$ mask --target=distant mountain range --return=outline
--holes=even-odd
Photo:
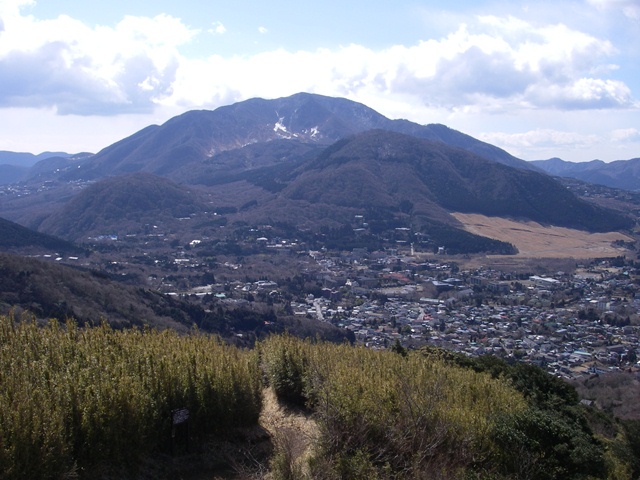
[[[609,187],[635,191],[640,190],[640,158],[636,158],[628,160],[622,160],[606,163],[600,160],[595,160],[588,162],[583,162],[577,163],[565,161],[558,158],[553,158],[548,160],[531,161],[530,163],[550,174],[556,176],[573,178],[590,183],[604,185]]]
[[[21,153],[5,151],[0,151],[0,185],[5,185],[27,180],[31,178],[36,177],[43,173],[49,174],[57,170],[66,168],[79,160],[88,158],[93,154],[87,153],[72,154],[61,152],[46,152],[36,155],[29,153]]]
[[[71,156],[70,154],[63,152],[44,152],[37,155],[27,153],[4,151],[0,151],[0,165],[11,165],[21,167],[30,167],[42,160],[53,157],[63,157],[63,158]]]
[[[92,155],[45,158],[31,167],[30,179],[48,183],[47,190],[0,206],[0,215],[69,240],[80,240],[98,233],[127,232],[158,219],[170,219],[223,206],[241,222],[278,223],[294,228],[319,229],[323,227],[338,229],[350,225],[355,215],[366,215],[372,229],[379,231],[408,226],[437,241],[453,242],[461,237],[460,250],[473,243],[476,249],[508,253],[509,245],[489,244],[462,230],[462,225],[449,213],[463,212],[532,220],[542,223],[595,231],[608,231],[629,228],[634,222],[619,214],[578,199],[534,163],[522,161],[500,149],[442,125],[421,125],[404,120],[390,120],[364,105],[344,99],[302,93],[275,100],[254,99],[208,111],[192,111],[173,118],[161,126],[150,126]],[[78,192],[69,186],[92,184]]]

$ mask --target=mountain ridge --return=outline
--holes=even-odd
[[[309,149],[306,144],[267,142],[268,147],[283,147],[278,153],[292,158],[274,158],[272,149],[262,160],[260,144],[220,153],[218,157],[231,156],[230,165],[243,163],[244,167],[226,175],[218,172],[203,180],[207,187],[188,186],[151,173],[140,172],[111,177],[91,184],[39,224],[39,230],[75,241],[87,241],[89,237],[111,234],[148,234],[149,227],[160,222],[165,225],[174,224],[178,218],[198,214],[209,223],[222,221],[220,217],[206,219],[213,208],[207,196],[227,188],[226,205],[231,221],[288,225],[287,229],[307,229],[317,232],[326,227],[347,238],[352,236],[351,225],[356,215],[365,215],[369,224],[368,233],[376,235],[399,228],[409,228],[457,252],[491,251],[498,253],[514,253],[514,247],[463,231],[462,225],[451,213],[476,213],[491,216],[533,220],[541,223],[597,232],[630,228],[633,223],[621,215],[580,200],[558,182],[544,173],[518,169],[485,159],[460,148],[386,130],[370,130],[344,138],[322,149]],[[243,195],[233,195],[239,183],[243,183]],[[266,167],[252,166],[254,161],[259,164],[268,163]]]
[[[160,126],[149,126],[118,142],[105,148],[83,163],[81,169],[69,171],[64,178],[93,180],[106,176],[139,171],[145,171],[172,178],[173,173],[211,158],[220,153],[255,143],[283,139],[294,139],[308,143],[328,145],[344,137],[372,129],[385,129],[454,145],[499,162],[526,169],[537,168],[498,148],[441,125],[421,125],[405,120],[391,120],[365,105],[342,98],[337,98],[305,93],[299,93],[288,97],[270,100],[255,98],[211,110],[192,110],[172,118]]]
[[[0,217],[0,246],[4,251],[29,248],[44,249],[49,251],[72,252],[78,252],[82,249],[69,242],[51,235],[35,231]]]
[[[590,183],[627,190],[636,191],[640,190],[640,158],[634,158],[626,160],[618,160],[610,162],[605,162],[601,160],[594,160],[587,162],[570,162],[557,158],[552,158],[547,160],[541,160],[531,161],[532,164],[551,175],[572,178]]]
[[[282,190],[282,195],[295,199],[306,199],[318,203],[335,203],[339,205],[363,208],[367,206],[391,207],[399,210],[402,200],[410,202],[417,213],[429,217],[434,210],[441,216],[449,212],[471,212],[494,216],[522,217],[556,225],[595,231],[628,227],[630,223],[617,216],[579,200],[561,185],[542,173],[517,169],[484,159],[465,150],[397,133],[377,130],[362,133],[340,141],[329,147],[317,158],[298,167],[299,177]],[[390,203],[377,194],[384,191],[394,193],[394,201]],[[358,189],[359,194],[347,195],[349,187]],[[330,175],[322,177],[321,172],[331,170]],[[564,205],[564,209],[558,209],[556,205]],[[335,198],[327,201],[332,194]]]

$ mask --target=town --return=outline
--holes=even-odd
[[[147,277],[148,284],[168,295],[183,297],[212,308],[216,305],[273,310],[276,314],[316,320],[344,328],[357,343],[376,349],[393,347],[414,348],[431,345],[473,356],[489,354],[536,364],[561,377],[569,379],[588,374],[638,368],[640,288],[636,263],[621,256],[581,263],[573,260],[556,261],[567,270],[548,271],[555,262],[545,262],[546,273],[540,274],[541,265],[531,261],[530,272],[522,266],[511,272],[507,263],[500,267],[479,265],[468,268],[468,257],[447,255],[445,246],[434,252],[418,253],[412,245],[369,252],[366,248],[355,248],[350,251],[309,250],[303,242],[275,237],[268,240],[262,229],[240,243],[225,243],[224,252],[212,257],[206,240],[195,240],[155,258],[151,253],[136,257],[160,269]],[[132,257],[123,263],[111,262],[104,267],[125,276],[137,258]],[[149,233],[144,241],[173,242],[161,234]],[[111,244],[131,242],[132,238],[121,240],[106,235],[101,241]]]

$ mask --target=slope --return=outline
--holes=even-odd
[[[280,193],[291,200],[304,200],[312,204],[321,204],[364,209],[381,209],[386,211],[410,214],[414,220],[421,218],[435,219],[455,224],[447,212],[463,212],[528,219],[544,223],[592,231],[609,231],[631,227],[631,222],[620,215],[580,200],[561,185],[545,174],[513,168],[484,159],[463,150],[405,135],[378,130],[368,132],[340,141],[328,148],[317,158],[304,164],[292,173],[289,185]]]
[[[50,216],[40,224],[39,230],[68,239],[85,240],[88,235],[139,233],[157,222],[173,220],[182,217],[187,217],[194,212],[204,210],[206,206],[195,193],[166,179],[146,173],[136,173],[106,179],[89,186],[74,197],[58,211]]]
[[[45,234],[37,232],[5,219],[0,218],[0,247],[4,250],[36,249],[49,251],[66,252],[79,252],[80,248],[64,240]]]
[[[217,154],[247,145],[285,139],[327,145],[350,135],[372,129],[384,129],[403,133],[459,147],[499,162],[526,169],[535,169],[532,165],[516,158],[497,148],[441,125],[421,125],[405,120],[390,120],[367,106],[349,100],[304,93],[300,93],[292,96],[273,100],[253,99],[222,107],[212,111],[190,111],[171,119],[161,126],[150,126],[106,148],[85,162],[80,169],[70,169],[63,178],[93,180],[106,176],[141,171],[145,171],[172,178],[180,171],[213,158]]]
[[[193,323],[186,308],[177,301],[156,293],[110,281],[102,274],[81,270],[30,258],[1,253],[0,258],[0,311],[5,314],[11,309],[27,310],[39,318],[57,318],[61,320],[72,317],[83,323],[87,322],[97,324],[108,317],[110,323],[119,326],[147,325],[160,328],[171,328],[186,331]]]

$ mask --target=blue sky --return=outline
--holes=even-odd
[[[349,98],[363,103],[391,118],[404,118],[421,123],[442,123],[503,148],[522,159],[533,160],[557,156],[569,161],[612,160],[640,157],[640,4],[639,0],[473,1],[360,1],[289,2],[181,0],[130,1],[114,0],[99,4],[73,1],[0,0],[0,150],[40,152],[45,150],[96,151],[148,125],[160,123],[189,109],[209,109],[254,97],[275,98],[303,91]]]

